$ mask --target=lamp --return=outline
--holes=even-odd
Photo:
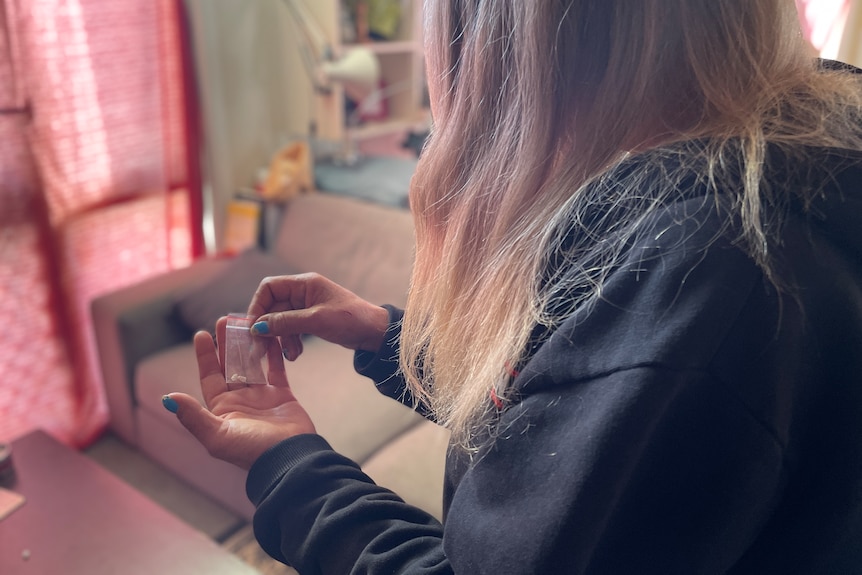
[[[338,83],[342,85],[347,95],[359,104],[378,90],[380,77],[380,67],[377,57],[370,49],[359,46],[353,47],[342,56],[336,56],[330,43],[317,23],[308,11],[301,0],[283,0],[300,32],[299,44],[304,66],[316,92],[329,95],[333,83]]]
[[[356,105],[354,114],[358,117],[379,106],[382,100],[394,92],[402,89],[407,82],[388,86],[385,90],[380,88],[381,68],[375,52],[364,46],[352,46],[342,54],[336,54],[333,46],[302,0],[282,0],[299,32],[297,42],[304,67],[316,95],[331,95],[333,85],[337,84],[343,87],[345,93]],[[378,158],[363,158],[361,162],[358,152],[349,130],[345,129],[335,151],[331,147],[321,153],[321,142],[317,138],[316,122],[312,121],[310,133],[315,166],[315,179],[324,179],[327,173],[336,181],[350,180],[352,188],[356,188],[356,178],[366,174],[366,178],[374,181],[373,188],[380,189],[381,173],[385,173],[390,181],[397,181],[396,186],[404,198],[416,162],[408,159]],[[349,178],[345,178],[345,170],[350,170]],[[337,188],[331,183],[329,189]],[[324,157],[326,161],[316,162]],[[404,169],[398,170],[398,163]]]

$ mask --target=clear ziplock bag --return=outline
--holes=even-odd
[[[256,337],[249,331],[255,318],[242,314],[230,314],[227,318],[225,341],[225,377],[228,385],[267,384],[266,375],[268,368],[267,349],[275,340],[271,338]]]

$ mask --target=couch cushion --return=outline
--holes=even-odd
[[[418,163],[416,159],[391,156],[365,156],[360,158],[355,165],[348,166],[331,163],[318,163],[315,167],[315,183],[318,188],[332,193],[357,197],[373,202],[403,208],[408,207],[408,195],[410,182]]]
[[[450,434],[446,429],[426,420],[399,437],[364,462],[363,469],[376,483],[395,492],[407,502],[431,513],[438,519],[442,519],[443,486],[445,469],[445,459]]]
[[[319,433],[329,441],[333,448],[361,464],[383,445],[425,419],[399,403],[379,394],[370,380],[359,375],[352,368],[352,351],[316,338],[308,338],[304,343],[304,352],[296,362],[286,364],[287,372],[294,393],[309,413]],[[140,363],[136,372],[136,396],[140,406],[167,421],[174,417],[161,405],[161,396],[173,392],[184,392],[201,399],[193,347],[189,344],[166,350],[150,357]]]
[[[214,333],[215,324],[219,317],[235,312],[245,312],[255,291],[263,278],[270,276],[296,273],[277,256],[253,248],[235,256],[215,277],[204,283],[179,292],[175,297],[175,309],[180,319],[191,331],[204,330]]]
[[[412,265],[414,240],[411,215],[408,211],[381,206],[360,200],[323,194],[314,194],[295,198],[287,205],[274,251],[291,267],[301,272],[318,272],[374,304],[388,303],[402,307],[405,303]]]
[[[135,414],[139,437],[138,448],[155,461],[235,513],[249,520],[253,517],[254,508],[245,494],[246,471],[229,463],[213,458],[201,444],[191,438],[187,430],[172,415],[173,421],[165,422],[161,413],[152,412],[148,409],[138,409]]]

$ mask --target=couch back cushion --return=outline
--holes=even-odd
[[[348,197],[318,193],[296,197],[286,205],[274,251],[292,270],[318,272],[374,304],[389,303],[398,306],[405,305],[414,253],[414,241],[412,219],[409,211],[380,205]]]

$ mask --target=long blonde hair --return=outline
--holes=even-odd
[[[734,209],[739,213],[751,256],[766,266],[761,170],[767,143],[860,147],[848,113],[858,120],[859,86],[844,75],[820,73],[799,32],[793,0],[426,0],[426,54],[435,125],[412,182],[410,200],[416,224],[417,254],[401,335],[401,367],[415,397],[427,405],[459,444],[468,447],[491,419],[491,395],[504,402],[509,398],[510,368],[520,363],[536,324],[555,326],[572,307],[550,313],[546,269],[563,231],[577,224],[577,215],[589,187],[635,153],[662,149],[676,142],[702,141],[694,153],[705,178],[718,186],[729,154],[740,157],[743,188]],[[573,261],[567,280],[595,295],[620,246],[606,242],[589,264]],[[647,213],[655,201],[637,208]]]

